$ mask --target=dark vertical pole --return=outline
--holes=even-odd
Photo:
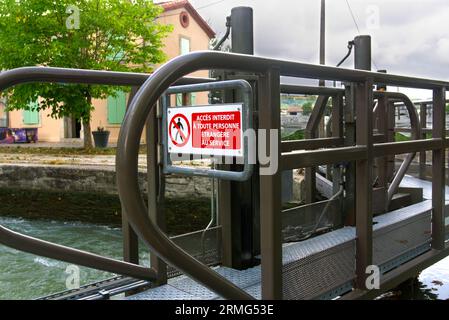
[[[158,151],[163,149],[160,146],[160,129],[158,113],[158,108],[160,111],[160,103],[152,109],[147,120],[146,130],[147,146],[147,168],[148,190],[148,213],[151,220],[158,225],[161,230],[165,231],[166,225],[164,207],[164,190],[160,188],[164,182],[164,179],[159,161]],[[151,267],[157,270],[157,278],[155,285],[160,285],[166,283],[167,279],[167,267],[165,263],[154,254],[151,252],[150,259],[150,263]]]
[[[395,140],[395,121],[396,123],[395,114],[395,107],[394,102],[390,101],[387,101],[388,104],[387,109],[387,121],[388,131],[387,142],[394,142]],[[395,155],[391,155],[387,157],[387,180],[390,181],[392,180],[394,176],[395,166]]]
[[[218,188],[218,198],[219,200],[218,209],[223,229],[223,263],[227,266],[239,269],[246,268],[254,264],[254,256],[259,254],[259,220],[258,197],[259,192],[258,169],[255,167],[255,172],[249,181],[239,182],[219,181]],[[231,40],[232,52],[251,55],[254,54],[253,23],[253,12],[251,7],[236,7],[231,10]],[[225,92],[225,102],[239,101],[238,92]],[[233,165],[233,170],[241,170],[240,165]],[[257,119],[253,119],[254,128],[257,129]]]
[[[343,133],[343,94],[338,94],[332,97],[332,136],[335,137],[343,138],[344,134]],[[342,181],[341,170],[334,165],[332,171],[333,194],[336,194],[340,189]],[[340,197],[339,214],[336,215],[335,220],[335,226],[339,226],[343,224],[342,216],[341,212],[343,212],[343,197]],[[328,165],[328,172],[331,167],[332,166]]]
[[[325,17],[326,19],[325,12],[325,0],[321,0],[320,15],[320,54],[319,61],[321,65],[325,65]],[[324,86],[325,84],[324,80],[319,80],[319,84],[320,86]]]
[[[129,224],[124,211],[124,209],[122,206],[122,226],[123,248],[123,257],[124,261],[136,264],[139,264],[138,239],[136,234]]]
[[[321,0],[320,15],[320,55],[319,59],[321,65],[325,65],[325,21],[326,17],[325,12],[325,0]],[[318,131],[318,137],[325,137],[325,127],[324,118],[320,119]],[[319,81],[319,86],[325,86],[325,81],[321,79]]]
[[[441,88],[433,90],[433,127],[432,134],[433,138],[439,138],[443,140],[441,148],[433,150],[432,155],[432,204],[433,208],[432,217],[432,249],[442,250],[445,246],[445,193],[445,139],[446,135],[445,122],[445,97],[446,93],[445,88]]]
[[[365,289],[366,271],[367,266],[372,265],[372,169],[373,165],[372,150],[372,108],[373,104],[372,91],[372,82],[368,81],[367,82],[355,85],[355,101],[356,127],[356,145],[365,145],[367,148],[367,159],[356,161],[355,174],[355,207],[356,229],[356,287],[360,289]],[[354,55],[355,69],[367,70],[371,70],[371,37],[364,35],[355,37],[354,42]]]
[[[386,97],[384,95],[378,99],[378,103],[377,110],[378,108],[377,117],[378,115],[377,128],[378,132],[384,136],[382,142],[386,142],[388,135],[388,102]],[[383,188],[383,192],[384,196],[383,199],[387,199],[388,186],[388,182],[389,182],[387,173],[388,169],[388,157],[381,157],[376,159],[376,172],[378,179],[378,183],[379,187]],[[384,210],[387,210],[386,206],[383,206]]]
[[[367,70],[370,71],[371,69],[371,37],[367,35],[361,35],[354,38],[354,57],[355,69]]]
[[[378,99],[377,114],[372,116],[377,117],[376,126],[377,131],[384,136],[383,137],[382,142],[386,142],[388,134],[388,102],[385,96],[383,96]],[[387,199],[388,187],[387,171],[388,157],[383,157],[375,159],[376,169],[376,174],[378,178],[378,184],[383,190],[383,199]],[[387,91],[387,86],[384,84],[377,84],[377,90],[383,92]],[[378,70],[377,72],[383,73],[387,73],[387,70]],[[387,210],[386,206],[383,206],[385,212]]]
[[[355,89],[356,118],[356,145],[361,145],[366,146],[367,150],[366,159],[356,161],[356,287],[360,289],[365,289],[366,275],[367,267],[372,264],[372,175],[373,162],[372,119],[372,81],[357,84]]]
[[[346,223],[353,226],[355,222],[355,204],[356,182],[356,167],[354,161],[348,164],[346,171],[346,193],[345,210],[347,217]],[[371,70],[371,40],[370,36],[362,35],[354,38],[354,68],[362,70]],[[354,98],[355,91],[353,86],[350,87],[353,87],[346,90],[346,107],[347,109],[345,113],[346,137],[345,145],[354,145],[356,142],[356,111],[356,102]]]
[[[122,207],[122,226],[123,248],[123,255],[124,261],[139,264],[139,253],[138,238],[136,234],[128,222],[126,216],[123,206]],[[130,103],[140,87],[132,87],[128,99],[127,110],[130,104]]]
[[[254,54],[253,21],[253,12],[252,8],[248,7],[236,7],[231,10],[231,24],[232,28],[231,30],[232,52],[237,53],[252,55]]]
[[[421,151],[419,155],[419,175],[421,179],[425,179],[426,161],[426,151]],[[427,127],[427,103],[421,103],[420,106],[420,124],[422,129],[428,128]],[[422,131],[422,135],[421,139],[426,139],[426,134],[427,134],[423,129]]]
[[[279,168],[272,174],[260,175],[260,194],[263,195],[260,199],[261,243],[261,255],[262,259],[261,263],[262,281],[262,299],[282,299],[282,249],[281,226],[281,168]],[[267,139],[266,144],[266,150],[270,150],[269,143],[277,143],[280,148],[280,78],[278,70],[272,69],[260,77],[259,84],[258,98],[259,103],[260,117],[259,130],[265,130]],[[280,151],[270,155],[270,165],[280,165]],[[277,141],[270,141],[270,132],[271,128],[277,130]]]

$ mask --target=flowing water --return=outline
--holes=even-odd
[[[0,299],[30,299],[65,290],[68,274],[66,270],[70,264],[25,253],[2,246],[0,246]],[[17,218],[0,218],[0,224],[23,233],[61,244],[119,259],[122,257],[121,229],[107,226],[78,222],[65,222],[50,220],[29,220]],[[406,298],[423,299],[449,299],[449,258],[446,258],[421,273],[417,282],[411,287],[407,287],[395,292],[396,299]],[[80,285],[114,276],[111,274],[91,269],[80,267]],[[145,252],[141,252],[142,261],[148,261],[148,256]]]
[[[25,253],[0,245],[0,299],[31,299],[61,291],[66,290],[66,281],[69,275],[66,271],[70,264]],[[0,217],[0,224],[13,230],[56,243],[104,255],[113,258],[122,259],[122,249],[121,230],[107,226],[78,222],[65,222],[50,220],[27,220],[18,218]],[[82,267],[80,267],[80,285],[114,276],[113,274]],[[142,252],[142,261],[148,260],[146,254]]]

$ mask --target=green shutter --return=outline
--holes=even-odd
[[[183,104],[183,96],[180,92],[180,94],[176,94],[176,106],[182,106]]]
[[[111,124],[121,124],[124,118],[126,111],[126,93],[122,91],[120,91],[116,93],[116,97],[112,96],[108,97],[107,102],[108,122]]]
[[[189,104],[193,105],[196,105],[196,93],[191,93],[191,95],[190,99],[191,103]]]
[[[180,54],[182,55],[186,54],[190,52],[190,40],[186,38],[180,38]]]
[[[33,101],[35,102],[30,102],[28,105],[29,110],[24,110],[23,115],[23,123],[28,125],[39,124],[39,111],[35,110],[38,106],[38,101]]]

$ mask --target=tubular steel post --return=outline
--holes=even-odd
[[[426,151],[421,151],[419,155],[419,175],[420,179],[424,179],[425,177],[426,163]],[[427,102],[426,104],[425,102],[420,104],[420,120],[421,128],[426,130],[427,126]],[[422,130],[422,135],[421,139],[426,139],[426,134],[425,130]]]
[[[355,69],[358,69],[370,71],[371,69],[371,37],[368,35],[362,35],[354,37],[354,57]]]
[[[388,133],[387,138],[387,142],[394,142],[395,140],[395,121],[396,123],[395,116],[395,109],[394,102],[392,101],[388,101],[387,112],[387,127]],[[395,155],[391,155],[387,157],[387,181],[391,181],[392,180],[394,176],[395,166]]]
[[[319,61],[320,59],[320,64],[323,65],[325,64],[325,20],[326,16],[325,11],[325,0],[321,0],[320,15],[320,46],[319,51],[320,49],[320,54]],[[325,86],[325,81],[323,80],[319,80],[319,85],[321,86]]]
[[[378,133],[383,135],[382,142],[387,142],[388,132],[388,99],[384,96],[380,96],[378,100],[377,112],[375,116],[377,121],[375,121]],[[388,181],[387,175],[388,165],[388,157],[381,157],[376,159],[375,158],[376,170],[376,174],[378,178],[378,186],[384,189],[384,199],[387,199]],[[387,86],[383,84],[377,84],[377,90],[383,92],[387,90]],[[387,73],[387,70],[378,70],[378,72],[383,73]],[[388,209],[384,207],[385,211]]]
[[[432,215],[432,249],[442,250],[445,246],[445,192],[445,140],[446,134],[445,123],[445,98],[446,92],[445,88],[433,89],[433,124],[432,137],[442,139],[441,148],[433,150],[432,155],[432,204],[433,208]]]
[[[388,120],[387,122],[388,114],[388,99],[384,96],[378,97],[378,104],[377,117],[378,115],[377,128],[378,132],[383,135],[382,142],[387,142],[386,140],[388,136]],[[384,156],[376,159],[376,174],[378,178],[378,186],[385,189],[383,190],[384,196],[385,202],[387,198],[388,188],[388,183],[389,181],[387,176],[388,164],[388,157]],[[384,205],[382,208],[387,209]]]
[[[164,191],[161,187],[165,178],[161,171],[162,169],[159,162],[160,138],[160,129],[158,113],[157,111],[160,103],[152,108],[146,123],[147,157],[147,174],[148,196],[148,213],[151,220],[163,231],[165,231],[166,227],[164,204]],[[167,266],[155,253],[150,253],[150,265],[157,273],[156,285],[166,284],[167,280]]]
[[[136,234],[128,222],[125,210],[122,204],[121,212],[122,210],[122,226],[123,248],[123,255],[124,261],[137,264],[139,263],[139,247],[138,238]],[[133,86],[129,95],[128,101],[127,103],[126,110],[128,110],[130,103],[134,97],[139,88],[138,86]]]
[[[355,88],[355,102],[357,118],[356,119],[356,145],[362,145],[367,147],[366,159],[356,161],[356,284],[356,288],[361,289],[365,289],[366,273],[367,267],[372,264],[372,216],[372,175],[373,161],[372,120],[372,107],[373,103],[372,90],[372,81],[369,80],[364,83],[357,84]]]
[[[281,210],[281,182],[280,157],[280,79],[279,69],[271,69],[260,78],[258,96],[260,115],[259,130],[265,130],[266,134],[266,149],[268,153],[270,149],[270,143],[278,143],[278,151],[273,154],[270,153],[270,166],[277,165],[276,171],[271,174],[260,175],[260,196],[261,249],[262,295],[262,299],[282,299],[282,265]],[[271,129],[277,130],[277,141],[270,141],[270,133]]]
[[[221,224],[228,227],[223,229],[223,263],[227,266],[239,269],[247,268],[254,264],[253,257],[259,253],[258,239],[259,235],[258,228],[259,224],[254,222],[258,222],[258,197],[259,187],[257,165],[254,169],[255,172],[249,180],[244,182],[229,181],[219,180],[218,187],[218,200],[219,198],[218,210],[220,213]],[[231,27],[232,25],[231,42],[232,52],[251,55],[254,55],[253,23],[253,10],[249,7],[236,7],[231,10]],[[225,93],[225,101],[229,103],[233,102],[240,98],[237,90],[227,90]],[[232,165],[234,171],[237,171],[241,165]],[[257,121],[253,121],[254,127],[257,131]]]
[[[254,54],[253,23],[253,12],[252,8],[248,7],[236,7],[231,10],[231,23],[232,27],[231,31],[232,43],[232,52],[245,54],[252,55]]]
[[[364,35],[354,37],[354,68],[362,70],[371,70],[371,40],[370,36]],[[347,223],[351,225],[355,224],[355,194],[357,189],[356,184],[356,172],[355,163],[353,162],[347,165],[346,172],[346,190],[347,188],[346,205]],[[356,131],[358,130],[357,126],[354,126],[356,121],[355,118],[356,113],[355,109],[356,109],[354,97],[354,89],[350,89],[346,91],[347,109],[345,120],[346,130],[346,145],[353,145],[356,141]]]
[[[332,97],[332,137],[337,137],[343,139],[343,94],[338,94]],[[341,187],[342,179],[341,170],[334,165],[332,172],[333,194],[337,194]],[[336,220],[337,225],[344,224],[341,213]],[[340,197],[340,212],[344,211],[343,210],[343,197]],[[332,166],[328,166],[329,169]]]
[[[355,133],[356,145],[366,145],[367,149],[367,159],[357,161],[355,168],[355,207],[356,233],[357,237],[356,244],[356,287],[360,289],[365,289],[366,271],[367,266],[372,265],[372,169],[373,165],[372,152],[372,107],[373,103],[372,92],[372,82],[369,81],[355,86],[355,101],[356,127]],[[354,57],[355,69],[367,70],[371,71],[371,36],[357,36],[354,40]]]

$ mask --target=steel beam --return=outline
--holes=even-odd
[[[279,168],[272,174],[260,175],[260,201],[261,245],[262,299],[282,299],[282,249],[281,224],[282,220],[281,209],[281,168]],[[267,141],[261,143],[266,143],[266,150],[270,150],[270,143],[277,143],[280,147],[280,135],[279,131],[280,127],[280,80],[279,71],[275,69],[274,68],[262,75],[259,81],[259,111],[260,116],[259,121],[259,130],[266,130]],[[276,164],[280,164],[280,152],[274,154],[270,154],[270,165]],[[277,141],[270,141],[269,137],[269,133],[272,129],[277,130]]]
[[[318,96],[311,114],[306,127],[305,132],[305,139],[313,139],[318,137],[318,129],[329,99],[329,96]],[[306,167],[305,172],[305,199],[306,203],[311,203],[315,202],[316,186],[316,169],[312,167]]]
[[[344,147],[303,152],[282,153],[281,160],[281,164],[282,170],[286,170],[298,168],[304,168],[326,164],[335,164],[333,163],[352,161],[366,159],[366,153],[367,151],[365,146],[354,146],[350,147]]]
[[[128,222],[125,210],[122,204],[121,208],[122,222],[122,231],[123,251],[123,255],[124,261],[136,264],[139,264],[139,247],[138,238],[136,234]],[[127,104],[126,111],[128,111],[129,106],[137,91],[139,87],[133,86],[129,95]]]
[[[394,155],[419,152],[423,150],[433,150],[440,149],[444,147],[444,141],[440,138],[432,138],[434,139],[419,140],[396,142],[389,142],[385,143],[375,144],[374,145],[373,153],[375,157],[381,157],[390,155]]]
[[[427,133],[422,130],[427,128],[427,103],[420,103],[420,123],[422,131],[422,139],[426,139],[426,134]],[[422,180],[425,176],[426,162],[426,152],[425,150],[420,152],[419,157],[419,176]]]
[[[432,249],[442,250],[444,248],[445,234],[445,161],[445,152],[444,143],[446,136],[446,121],[445,102],[446,90],[443,88],[433,89],[433,126],[432,137],[435,139],[441,139],[443,142],[441,148],[432,150],[432,204],[433,208],[432,213]]]
[[[332,137],[328,138],[323,138],[311,139],[301,140],[283,141],[281,144],[281,152],[290,152],[298,150],[311,150],[315,149],[335,147],[339,147],[343,146],[344,139],[341,137]]]
[[[240,182],[234,181],[228,183],[219,179],[218,196],[219,200],[218,210],[223,223],[231,229],[223,228],[224,236],[223,249],[226,265],[238,269],[243,269],[253,266],[256,262],[254,256],[259,254],[258,237],[259,224],[253,223],[258,220],[259,213],[258,206],[259,191],[258,178],[257,174],[258,170],[257,165],[254,165],[254,173],[249,180]],[[253,12],[251,7],[236,7],[231,10],[231,21],[232,31],[231,44],[232,52],[249,55],[254,54],[253,24]],[[231,103],[237,101],[242,101],[242,94],[237,90],[225,90],[225,103]],[[232,171],[242,171],[242,165],[230,165]],[[236,73],[231,76],[241,79],[245,78],[246,74]],[[255,129],[257,129],[257,121],[252,121]],[[227,202],[223,202],[222,199],[227,199]],[[249,115],[254,118],[254,113]],[[227,73],[226,78],[231,77]]]
[[[160,142],[160,128],[157,109],[161,105],[157,105],[152,108],[146,123],[147,157],[147,173],[148,195],[148,214],[150,218],[162,231],[166,230],[164,199],[165,199],[163,186],[165,182],[165,178],[161,171],[162,171],[159,160]],[[167,265],[154,253],[150,252],[150,265],[157,273],[157,277],[155,285],[161,285],[167,283]]]
[[[355,87],[355,104],[357,117],[356,120],[356,145],[366,147],[366,158],[361,160],[356,160],[356,238],[356,276],[355,287],[360,289],[365,287],[365,283],[367,275],[366,271],[368,266],[372,265],[372,243],[373,239],[372,232],[373,219],[372,206],[372,179],[373,157],[372,130],[373,123],[372,118],[372,107],[373,103],[372,90],[372,82],[368,81],[363,84],[357,84]]]
[[[446,245],[444,250],[431,250],[407,262],[386,274],[381,276],[380,289],[378,290],[369,290],[357,289],[341,297],[341,300],[370,299],[376,298],[384,292],[392,289],[409,279],[417,276],[419,272],[427,268],[448,256],[449,254],[449,245]]]

